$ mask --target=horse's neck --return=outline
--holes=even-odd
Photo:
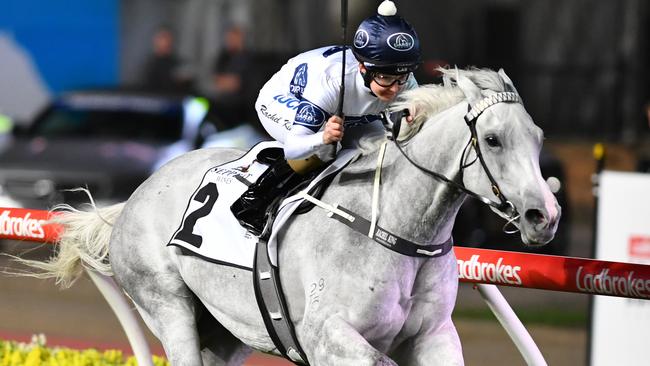
[[[390,145],[386,157],[393,165],[384,180],[385,184],[382,193],[381,225],[385,225],[388,230],[394,229],[403,235],[412,236],[407,239],[422,243],[442,242],[450,237],[455,218],[465,196],[446,184],[423,172],[406,160],[394,145]],[[458,179],[460,172],[459,165],[463,149],[469,138],[469,132],[462,118],[467,104],[462,103],[441,113],[425,123],[424,128],[403,147],[406,154],[421,165],[451,179]]]

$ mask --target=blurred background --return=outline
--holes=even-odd
[[[181,153],[206,146],[248,146],[267,138],[256,119],[253,103],[261,86],[287,59],[300,52],[320,46],[340,43],[340,1],[283,0],[66,0],[62,2],[4,0],[0,6],[0,184],[3,206],[46,208],[63,201],[72,203],[85,199],[64,189],[87,186],[102,203],[124,200],[157,167]],[[556,193],[564,210],[557,238],[539,253],[592,257],[594,206],[591,177],[597,167],[591,151],[596,142],[606,143],[606,169],[649,172],[650,163],[650,94],[648,66],[650,62],[650,3],[642,0],[466,0],[429,2],[396,1],[399,13],[414,25],[420,36],[424,62],[415,75],[420,84],[439,81],[434,67],[448,65],[504,68],[516,85],[530,114],[545,133],[546,140],[540,163],[544,177],[557,179]],[[49,282],[0,278],[0,336],[36,332],[43,329],[55,338],[68,339],[78,336],[105,344],[126,343],[106,305],[89,283],[60,293]],[[573,365],[586,362],[588,296],[505,288],[506,296],[536,337],[550,364]],[[468,364],[524,364],[512,345],[471,286],[462,286],[456,314]],[[525,251],[518,238],[502,234],[502,222],[482,207],[469,202],[459,215],[454,236],[459,245]],[[355,0],[349,2],[348,40],[361,20],[375,12],[379,1]],[[5,241],[0,250],[13,254],[29,248],[28,256],[45,257],[52,248]],[[88,314],[88,322],[76,321],[66,314]],[[43,303],[55,304],[49,313],[36,306]],[[111,320],[91,327],[94,318]]]

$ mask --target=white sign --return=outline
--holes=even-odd
[[[599,203],[597,217],[597,229],[596,259],[612,261],[650,264],[650,174],[604,171],[600,176]],[[650,300],[643,300],[611,297],[607,296],[594,296],[593,329],[591,337],[591,364],[595,366],[606,365],[647,365],[649,361],[647,352],[650,338]]]

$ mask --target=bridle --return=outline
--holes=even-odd
[[[520,216],[513,204],[503,194],[485,162],[480,146],[476,126],[478,118],[487,108],[499,103],[522,103],[519,95],[514,92],[498,92],[482,99],[473,106],[468,105],[468,113],[463,117],[471,133],[470,139],[463,150],[460,162],[460,172],[461,178],[459,183],[441,174],[425,168],[407,155],[398,141],[401,119],[409,115],[408,109],[395,112],[385,111],[381,112],[381,118],[384,125],[392,134],[389,138],[393,141],[403,156],[414,166],[423,172],[437,179],[459,191],[493,208],[496,213],[508,221],[504,227],[504,231],[511,233],[518,230],[508,230],[507,226],[516,222]],[[496,202],[484,196],[467,189],[462,182],[463,170],[473,164],[478,160],[491,183],[492,192],[500,202]],[[474,150],[477,157],[467,164],[464,163],[470,145]]]

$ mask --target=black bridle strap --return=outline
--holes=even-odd
[[[472,107],[468,105],[469,110],[464,119],[470,130],[471,134],[472,144],[483,169],[490,181],[493,194],[500,200],[500,205],[497,209],[502,212],[511,217],[517,214],[511,202],[507,200],[486,164],[478,142],[478,134],[476,130],[476,125],[478,118],[485,110],[494,105],[500,103],[522,103],[518,94],[514,92],[498,92],[482,99]],[[510,210],[513,212],[506,212]]]
[[[471,137],[463,152],[460,164],[461,167],[460,172],[462,177],[463,168],[473,164],[475,160],[468,164],[464,165],[465,152],[470,143],[475,151],[484,171],[488,177],[492,186],[492,191],[499,200],[499,203],[495,202],[488,198],[469,190],[463,185],[456,182],[439,173],[430,170],[422,166],[409,157],[403,150],[397,139],[402,118],[408,115],[408,110],[406,110],[391,114],[387,113],[382,113],[382,119],[385,126],[390,126],[389,120],[393,120],[392,131],[392,139],[400,152],[411,164],[425,173],[451,186],[457,190],[495,209],[502,214],[510,221],[516,219],[518,215],[517,211],[513,204],[505,198],[485,162],[479,145],[478,136],[476,129],[476,122],[478,118],[487,108],[498,103],[522,103],[518,94],[514,92],[498,92],[487,97],[479,101],[472,107],[468,104],[468,113],[463,117],[470,130]]]
[[[493,207],[498,210],[500,210],[501,204],[493,201],[486,197],[480,195],[474,192],[469,190],[462,185],[452,180],[441,174],[428,169],[416,162],[407,155],[402,148],[402,146],[394,139],[395,144],[398,149],[407,160],[414,166],[423,172],[451,186],[457,190],[473,198],[478,200],[487,205]]]
[[[500,200],[500,206],[498,209],[502,211],[508,208],[509,204],[508,201],[501,192],[500,188],[498,184],[491,173],[486,164],[478,142],[478,137],[476,129],[476,118],[468,123],[471,133],[471,143],[477,155],[478,160],[482,166],[485,173],[490,181],[493,194]]]

